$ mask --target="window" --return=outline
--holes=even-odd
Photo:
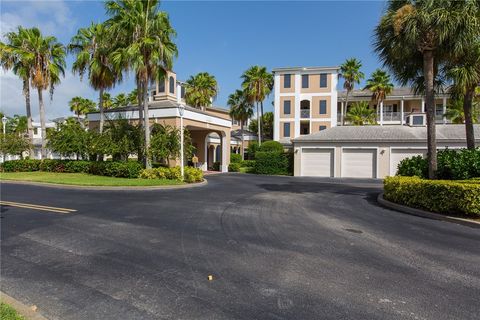
[[[283,113],[286,115],[290,115],[291,113],[291,101],[289,100],[285,100],[283,106]]]
[[[291,88],[291,74],[285,74],[284,77],[284,88]]]
[[[328,128],[324,125],[320,125],[319,127],[319,131],[321,131],[326,129]]]
[[[322,114],[327,114],[327,109],[326,100],[320,100],[319,103],[319,113]]]
[[[173,77],[171,75],[169,78],[169,92],[172,94],[176,93],[175,92],[175,82]]]
[[[165,81],[163,80],[164,81],[159,81],[159,90],[157,90],[161,93],[165,92]]]
[[[283,126],[284,131],[283,134],[284,137],[290,137],[290,123],[284,123]]]
[[[320,88],[326,88],[327,86],[327,74],[320,74]]]
[[[183,99],[185,96],[185,87],[183,86],[181,86],[181,98]]]
[[[309,86],[309,75],[302,75],[302,88],[308,88]]]
[[[436,115],[439,116],[443,116],[443,104],[436,104]]]

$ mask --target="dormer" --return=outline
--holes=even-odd
[[[177,101],[177,87],[176,74],[172,71],[167,71],[167,72],[164,78],[160,80],[157,80],[154,95],[153,93],[154,100],[158,101],[159,100],[166,100]]]

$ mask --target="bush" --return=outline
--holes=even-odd
[[[437,155],[438,167],[436,175],[438,179],[453,180],[463,180],[480,177],[480,148],[473,150],[464,149],[458,150],[447,149],[438,151]],[[414,157],[405,159],[401,161],[398,167],[397,175],[404,176],[416,176],[422,178],[428,178],[428,161],[419,155]]]
[[[115,177],[130,178],[138,178],[140,173],[143,169],[141,164],[137,162],[123,162],[108,161],[104,162],[92,162],[89,169],[89,173],[96,175],[109,176]]]
[[[277,141],[266,141],[262,143],[258,149],[258,151],[263,152],[277,152],[282,153],[284,150],[284,148],[282,144]]]
[[[41,161],[40,167],[40,171],[53,172],[79,173],[88,173],[90,169],[91,163],[90,161],[63,160],[51,159],[45,159]]]
[[[241,167],[241,164],[239,163],[233,162],[235,163],[230,163],[228,169],[229,172],[239,172]]]
[[[240,163],[242,160],[242,155],[240,154],[231,153],[230,156],[230,163]]]
[[[259,146],[257,141],[251,141],[248,146],[247,149],[247,153],[249,161],[250,160],[254,160],[255,158],[256,153],[258,150]]]
[[[41,160],[30,159],[27,159],[23,160],[19,160],[5,161],[4,163],[0,164],[1,171],[4,172],[26,172],[39,171],[40,169]]]
[[[457,181],[435,180],[427,180],[416,177],[387,177],[384,181],[384,199],[397,203],[408,206],[444,214],[457,214],[471,216],[478,218],[480,217],[480,184],[475,180]]]
[[[145,179],[164,179],[181,181],[181,171],[180,167],[167,168],[165,167],[158,167],[160,168],[145,169],[140,172],[139,177]],[[191,167],[184,167],[184,181],[188,183],[198,182],[203,181],[203,173],[200,169]]]
[[[184,170],[184,181],[188,183],[200,182],[203,181],[203,173],[201,169],[197,168],[189,167],[185,167]]]
[[[241,167],[245,167],[252,168],[255,166],[255,160],[244,160],[240,163]]]
[[[290,155],[288,153],[272,152],[264,152],[258,151],[256,154],[255,166],[254,167],[254,172],[258,174],[283,175],[291,175],[290,166],[291,168],[289,159]]]
[[[220,171],[220,162],[214,162],[212,166],[212,170],[216,171]]]

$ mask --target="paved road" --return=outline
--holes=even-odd
[[[385,319],[478,319],[480,311],[480,229],[406,215],[379,207],[374,199],[382,186],[377,182],[227,174],[210,176],[208,186],[193,189],[144,191],[87,191],[17,185],[2,185],[1,199],[76,209],[75,213],[63,214],[12,207],[2,207],[1,289],[27,304],[34,304],[50,319]]]

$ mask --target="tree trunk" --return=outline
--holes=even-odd
[[[466,133],[467,149],[475,150],[475,141],[473,121],[472,111],[473,107],[473,99],[475,92],[475,87],[471,87],[473,88],[468,88],[464,96],[463,109],[464,109],[465,127]]]
[[[138,105],[139,119],[139,123],[142,128],[143,110],[142,111],[143,102],[142,104],[143,98],[143,93],[142,84],[140,81],[137,86],[137,93]]]
[[[104,115],[103,100],[103,96],[104,90],[102,87],[99,92],[99,107],[100,115],[99,132],[102,133],[103,133],[104,121]]]
[[[425,82],[425,100],[427,115],[427,142],[428,150],[427,154],[428,166],[428,175],[429,179],[434,179],[437,171],[437,151],[436,136],[435,113],[436,110],[434,100],[434,64],[433,51],[428,50],[423,53],[423,63]]]
[[[46,128],[45,109],[43,99],[43,95],[42,89],[38,88],[39,108],[40,119],[41,129],[41,158],[44,159],[46,158]]]
[[[264,112],[263,109],[263,101],[260,101],[261,110],[260,117],[260,128],[262,135],[263,133],[263,128],[264,130],[263,121]]]
[[[347,110],[349,94],[349,90],[347,90],[346,94],[345,103],[341,111],[342,112],[341,119],[342,126],[346,125],[345,124],[345,119]]]
[[[148,155],[148,152],[150,144],[150,131],[148,105],[148,91],[143,89],[143,110],[144,121],[145,143],[145,168],[150,169],[151,167],[151,163],[150,159]],[[148,76],[147,76],[143,85],[144,89],[148,87]]]
[[[257,120],[257,126],[258,142],[260,146],[261,144],[261,130],[260,123],[261,123],[259,115],[259,109],[258,102],[256,102],[256,106]]]
[[[26,109],[27,123],[27,127],[29,142],[31,146],[29,150],[29,157],[31,157],[34,155],[33,150],[33,128],[31,111],[30,96],[30,89],[29,80],[24,78],[23,83],[23,92],[25,96]]]
[[[244,134],[243,130],[244,126],[243,120],[241,120],[241,125],[240,123],[241,129],[241,152],[242,160],[245,160],[244,155]]]

